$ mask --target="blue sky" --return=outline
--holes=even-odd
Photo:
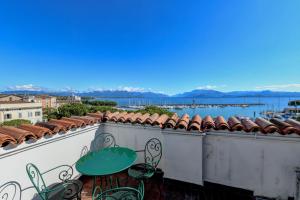
[[[78,90],[101,89],[153,90],[173,94],[198,88],[214,89],[223,91],[242,90],[261,90],[265,89],[295,91],[300,91],[300,0],[283,1],[279,0],[203,0],[178,1],[174,0],[112,0],[60,1],[56,0],[42,1],[11,1],[0,2],[0,86],[1,90],[29,88],[33,90],[41,87],[62,90],[71,88]]]

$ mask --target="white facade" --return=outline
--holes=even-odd
[[[37,103],[19,102],[15,102],[17,103],[12,102],[6,103],[1,103],[0,101],[0,123],[7,121],[18,119],[24,119],[29,120],[33,123],[37,122],[42,121],[43,118],[42,107],[41,103]]]
[[[57,135],[47,139],[41,139],[34,143],[24,143],[15,148],[10,148],[0,149],[0,185],[10,181],[18,181],[23,188],[31,186],[25,170],[26,164],[30,162],[34,163],[43,171],[62,164],[66,164],[73,165],[80,158],[85,148],[89,149],[92,142],[96,135],[105,132],[112,133],[115,137],[118,145],[129,147],[136,150],[142,150],[145,144],[148,139],[155,137],[161,140],[163,144],[163,156],[159,166],[165,173],[165,177],[201,185],[206,181],[249,190],[253,191],[255,195],[284,199],[291,197],[296,197],[296,168],[300,166],[300,136],[287,136],[269,135],[271,136],[258,135],[241,132],[232,133],[219,131],[202,134],[195,132],[176,131],[171,129],[163,130],[159,128],[147,126],[106,123],[105,124],[89,126],[72,130],[65,134]],[[35,192],[33,189],[24,192],[23,199],[31,199]],[[47,177],[47,182],[50,184],[56,181],[56,176],[52,174]],[[142,161],[143,156],[139,155],[138,161]],[[79,175],[75,170],[75,176]]]

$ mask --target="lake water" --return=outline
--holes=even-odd
[[[98,98],[104,100],[111,100],[117,102],[119,106],[147,105],[156,105],[179,104],[192,104],[194,100],[195,104],[242,104],[255,103],[264,104],[264,105],[244,107],[216,107],[194,108],[185,108],[180,110],[176,109],[169,109],[173,112],[176,112],[180,115],[186,113],[191,116],[197,114],[201,116],[210,115],[214,117],[221,115],[227,118],[235,115],[239,116],[258,117],[262,111],[270,110],[273,111],[281,111],[288,106],[288,101],[299,99],[299,97],[251,97],[223,98],[185,98],[168,97],[164,98]]]

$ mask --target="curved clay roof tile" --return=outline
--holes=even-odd
[[[117,122],[118,120],[118,115],[121,113],[119,112],[115,112],[111,114],[109,121]]]
[[[235,117],[230,117],[228,120],[228,124],[230,128],[230,131],[242,131],[244,128],[240,121],[241,120],[239,120]]]
[[[293,127],[297,129],[297,133],[300,134],[300,122],[293,119],[289,119],[287,120],[286,121],[286,122],[292,125],[293,126],[295,126]]]
[[[165,114],[162,114],[161,116],[154,121],[153,125],[158,126],[162,128],[163,128],[164,125],[169,118],[169,116]]]
[[[57,124],[64,126],[66,130],[69,130],[73,128],[76,128],[76,124],[75,123],[63,120],[60,120],[52,119],[48,122],[52,123]]]
[[[261,130],[261,132],[266,134],[269,133],[273,133],[279,130],[278,129],[274,124],[273,124],[269,121],[263,118],[259,117],[257,119],[256,117],[255,123],[259,125]]]
[[[92,125],[96,123],[97,121],[97,119],[93,117],[85,116],[71,116],[71,119],[76,119],[83,120],[84,121],[86,125]]]
[[[208,115],[203,119],[202,124],[203,129],[208,129],[215,128],[215,125],[213,120],[211,116],[209,115]]]
[[[9,135],[4,134],[0,132],[0,147],[2,147],[6,146],[10,144],[16,145],[17,143],[17,142],[14,138]]]
[[[228,124],[224,118],[223,116],[218,116],[217,118],[216,116],[215,123],[216,129],[221,130],[231,129],[230,128]]]
[[[104,114],[100,112],[95,112],[97,113],[88,113],[87,116],[93,117],[98,119],[98,122],[101,122],[103,119]]]
[[[149,113],[145,113],[145,114],[141,116],[136,119],[136,123],[144,124],[143,123],[147,120],[148,117],[149,119],[150,115]]]
[[[28,131],[20,129],[13,127],[7,126],[4,126],[0,127],[0,133],[11,136],[12,137],[16,140],[18,144],[19,144],[30,139],[37,140],[37,137],[32,133]]]
[[[28,124],[23,124],[18,127],[18,128],[31,132],[38,138],[40,138],[46,135],[52,135],[52,131],[49,129],[44,127],[36,126]]]
[[[112,114],[110,111],[106,111],[103,116],[103,121],[105,122],[109,120],[110,120],[110,118]]]
[[[174,114],[173,114],[171,118],[166,122],[165,127],[168,128],[172,128],[176,127],[176,125],[179,119],[178,115],[176,113]]]
[[[247,132],[256,132],[260,130],[260,127],[255,123],[251,120],[249,119],[242,119],[241,121],[244,127],[244,130]]]
[[[189,116],[190,115],[185,114],[183,115],[182,116],[178,122],[177,127],[177,128],[182,129],[187,129],[189,124],[190,119]]]
[[[50,129],[54,134],[61,132],[66,132],[66,128],[65,130],[64,126],[56,124],[55,124],[48,122],[39,122],[34,125],[38,126],[43,127]]]
[[[194,130],[201,131],[202,117],[201,119],[200,115],[195,115],[192,119],[190,124],[188,130]]]
[[[118,119],[117,121],[120,122],[124,123],[126,119],[126,116],[129,114],[127,112],[123,112],[119,114]]]
[[[159,114],[155,113],[153,114],[149,117],[146,119],[144,123],[147,124],[152,125],[155,121],[156,120],[159,118]]]
[[[75,126],[77,127],[81,127],[86,126],[85,122],[83,120],[79,119],[70,118],[62,117],[62,120],[69,122],[71,122],[77,125]]]
[[[278,119],[272,118],[274,119],[272,119],[269,121],[276,125],[279,129],[281,134],[285,135],[288,134],[296,133],[297,131],[297,129],[293,127],[293,126],[286,122],[282,121]]]
[[[125,121],[125,123],[134,123],[137,117],[143,115],[140,113],[135,113],[131,112],[133,113],[128,113],[125,117],[124,115]]]

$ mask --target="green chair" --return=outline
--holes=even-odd
[[[140,152],[144,153],[144,163],[135,164],[128,169],[128,173],[130,177],[132,177],[136,179],[141,179],[143,180],[151,178],[156,172],[157,171],[157,167],[161,159],[162,155],[162,145],[159,139],[155,138],[153,138],[146,142],[145,149],[143,150],[137,151],[135,152]]]
[[[71,166],[67,165],[62,165],[49,170],[42,173],[39,170],[34,164],[30,163],[26,165],[26,170],[31,182],[42,200],[55,200],[66,199],[73,200],[77,199],[80,200],[81,198],[82,183],[78,180],[71,180],[71,179],[73,175],[73,169]],[[51,172],[57,172],[55,171],[59,171],[58,178],[59,182],[51,185],[47,186],[45,181],[44,178],[45,175]]]
[[[93,193],[93,200],[143,200],[144,198],[144,186],[143,181],[141,181],[137,188],[131,187],[117,187],[113,188],[103,191],[102,190],[99,186],[95,188],[94,192]]]
[[[118,145],[116,143],[115,137],[110,133],[101,133],[96,136],[92,142],[91,149],[91,151],[95,151],[99,150],[103,148],[114,147],[118,147]]]

